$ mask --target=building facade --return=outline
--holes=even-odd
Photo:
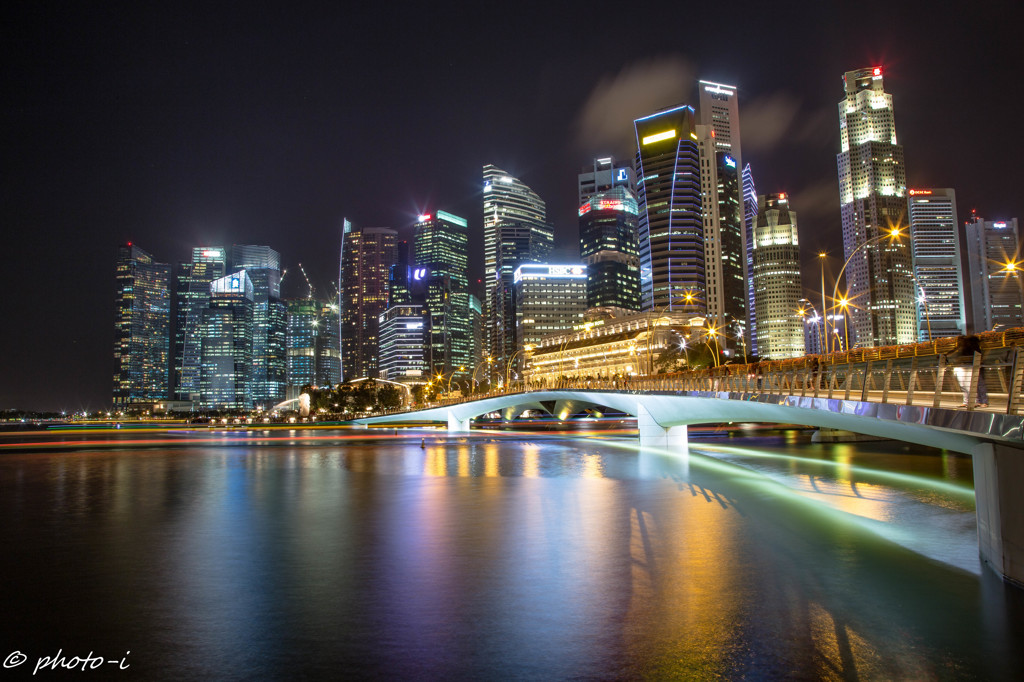
[[[609,156],[594,159],[592,165],[582,168],[578,176],[578,204],[583,204],[595,195],[617,188],[623,188],[635,193],[636,187],[636,179],[635,170],[628,161],[618,161]]]
[[[892,96],[884,91],[882,68],[874,67],[847,72],[844,76],[845,98],[839,104],[841,150],[837,158],[845,258],[850,259],[846,269],[847,297],[854,302],[848,315],[859,347],[913,343],[917,338],[916,309],[911,254],[904,229],[901,241],[885,237],[891,230],[906,228],[906,181],[902,146],[897,143]]]
[[[639,210],[635,195],[627,187],[617,187],[591,196],[578,209],[581,259],[587,267],[586,300],[587,307],[614,307],[640,311],[639,255],[637,249],[637,230]]]
[[[396,260],[397,231],[387,228],[356,228],[347,218],[343,223],[339,275],[341,365],[343,382],[359,378],[378,376],[379,317],[388,308],[389,288],[389,275]]]
[[[245,410],[253,407],[252,390],[252,356],[254,305],[253,284],[246,271],[240,270],[213,281],[210,285],[211,296],[210,303],[202,312],[201,325],[202,353],[200,381],[200,406],[205,409],[230,410]]]
[[[914,278],[917,304],[917,341],[927,341],[941,337],[966,334],[966,315],[955,191],[949,188],[924,188],[908,190],[908,209]]]
[[[287,373],[285,352],[286,318],[286,307],[280,297],[281,266],[279,252],[268,246],[235,244],[231,250],[231,271],[245,270],[253,284],[253,315],[252,368],[251,383],[253,400],[258,405],[270,407],[284,399],[286,392]]]
[[[432,373],[467,375],[472,371],[472,344],[469,314],[468,268],[468,223],[465,219],[442,210],[438,210],[432,214],[421,215],[415,226],[414,253],[415,264],[414,277],[419,276],[425,283],[427,308],[429,312],[427,360]]]
[[[638,240],[641,274],[642,309],[647,310],[668,310],[702,314],[706,306],[704,246],[699,150],[692,106],[681,106],[652,114],[634,121],[638,152],[636,159],[639,213]]]
[[[757,319],[758,350],[761,358],[771,360],[798,357],[805,355],[804,321],[796,312],[801,308],[802,289],[796,213],[790,208],[787,196],[783,193],[763,195],[758,199],[759,211],[754,229],[753,274],[755,293],[755,315]]]
[[[1017,218],[990,221],[973,214],[966,224],[967,270],[971,301],[973,333],[1024,326],[1024,273],[1021,268],[1022,248]]]
[[[179,265],[176,284],[175,303],[174,371],[174,395],[177,400],[200,402],[201,351],[202,340],[200,330],[202,311],[208,307],[211,298],[210,283],[226,275],[227,267],[227,257],[225,247],[205,246],[193,248],[191,261]]]
[[[587,306],[587,267],[582,265],[547,265],[525,264],[517,268],[514,274],[514,287],[516,330],[516,352],[522,353],[527,346],[533,346],[546,336],[571,330],[582,323]],[[515,362],[513,368],[522,366],[523,362]]]
[[[753,355],[758,355],[756,332],[756,322],[753,277],[753,232],[759,208],[757,195],[751,167],[748,162],[743,168],[741,177],[744,211],[744,232],[746,260],[747,302],[748,319],[747,336],[748,345]]]
[[[116,311],[114,348],[113,405],[116,410],[127,409],[132,403],[162,400],[169,397],[170,385],[170,288],[171,268],[170,264],[156,263],[148,252],[129,242],[118,249],[116,264]]]
[[[497,363],[506,362],[515,351],[515,320],[512,295],[513,275],[516,268],[525,263],[545,263],[550,256],[554,241],[553,227],[547,222],[545,202],[525,184],[496,166],[488,164],[483,167],[483,208],[485,279],[485,309],[487,350]]]
[[[380,350],[379,373],[380,378],[392,381],[408,383],[423,383],[431,378],[431,372],[426,351],[430,342],[429,321],[430,312],[427,307],[421,304],[400,304],[391,307],[380,316]]]

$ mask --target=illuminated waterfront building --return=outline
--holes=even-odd
[[[947,188],[927,188],[908,190],[908,209],[915,289],[917,304],[917,341],[925,341],[941,337],[966,334],[966,316],[955,191]]]
[[[174,355],[174,395],[178,400],[200,402],[201,351],[202,341],[200,331],[202,312],[211,303],[210,283],[226,275],[227,265],[226,251],[223,247],[206,246],[193,248],[191,261],[179,265],[176,285]]]
[[[754,228],[753,251],[753,275],[755,291],[755,316],[757,320],[758,349],[761,358],[771,360],[798,357],[805,355],[804,321],[796,314],[801,307],[802,290],[796,212],[790,209],[787,196],[783,193],[763,195],[758,199],[759,211]]]
[[[338,331],[338,305],[309,298],[287,301],[287,337],[286,346],[287,368],[287,397],[296,398],[303,386],[332,387],[340,382],[341,364]]]
[[[211,300],[202,312],[200,328],[201,342],[200,406],[205,409],[232,410],[253,408],[252,391],[252,355],[254,300],[253,284],[245,270],[239,270],[210,283]]]
[[[671,351],[683,359],[687,358],[688,348],[694,349],[706,342],[705,319],[681,313],[666,313],[656,314],[651,312],[580,322],[572,330],[543,337],[526,352],[527,361],[523,374],[527,382],[552,386],[561,377],[612,379],[657,373],[662,370],[658,362],[666,351]]]
[[[116,267],[116,298],[117,314],[115,322],[113,404],[115,409],[125,409],[133,403],[161,400],[169,397],[170,313],[170,288],[171,265],[155,262],[149,253],[130,242],[118,248]]]
[[[973,329],[974,333],[1024,326],[1024,272],[1021,265],[1023,252],[1017,218],[986,221],[972,212],[972,217],[966,224],[967,259],[967,276],[970,291]]]
[[[427,360],[432,373],[464,375],[472,371],[472,360],[467,267],[468,263],[468,224],[465,219],[442,210],[438,210],[432,214],[421,215],[415,225],[414,252],[415,267],[414,276],[422,279],[426,289],[426,305],[429,312]]]
[[[591,196],[578,209],[581,260],[587,265],[586,306],[591,307],[607,306],[633,310],[640,310],[639,256],[637,250],[637,226],[639,209],[635,196],[627,187],[617,187]]]
[[[253,317],[252,368],[251,383],[253,400],[258,405],[269,407],[285,398],[287,374],[285,350],[286,305],[280,300],[280,283],[281,277],[280,254],[269,246],[236,244],[231,247],[231,271],[245,270],[253,284]]]
[[[699,148],[692,107],[681,106],[652,114],[634,121],[638,152],[636,162],[639,212],[638,235],[643,310],[667,310],[703,313],[706,299],[705,285],[704,234],[702,217]]]
[[[343,223],[339,275],[341,364],[343,381],[350,381],[358,378],[378,376],[378,335],[379,317],[388,308],[389,286],[389,274],[396,261],[397,232],[388,228],[357,228],[346,218]]]
[[[595,158],[591,166],[584,167],[578,175],[578,204],[583,204],[595,195],[617,188],[623,188],[635,193],[636,187],[636,179],[635,170],[628,161],[618,161],[610,157]]]
[[[513,274],[516,268],[525,263],[545,263],[549,258],[554,242],[553,228],[546,220],[546,204],[535,192],[522,182],[496,166],[488,164],[483,167],[483,210],[485,285],[485,311],[487,350],[497,363],[507,361],[514,352],[514,315],[512,294]]]
[[[850,308],[849,321],[858,346],[864,347],[911,343],[917,339],[916,309],[911,255],[906,232],[906,181],[902,146],[897,143],[891,95],[883,90],[882,68],[874,67],[847,72],[844,76],[845,98],[839,105],[841,150],[837,157],[845,257],[850,260],[845,273],[848,286],[847,297],[855,304]],[[894,227],[904,230],[900,241],[885,237]]]
[[[581,324],[587,307],[587,267],[582,265],[550,265],[524,264],[516,269],[514,275],[514,287],[516,330],[516,350],[521,351],[528,345],[535,345],[542,338],[556,333],[568,331]],[[515,366],[521,366],[522,362],[517,362]]]

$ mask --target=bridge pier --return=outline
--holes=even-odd
[[[470,431],[471,418],[459,419],[450,409],[447,414],[448,432],[466,432]]]
[[[1024,587],[1024,497],[1019,489],[1024,478],[1024,450],[996,443],[981,443],[972,449],[980,557],[1005,578]]]
[[[640,446],[666,449],[683,452],[688,452],[688,433],[686,425],[664,427],[655,420],[645,406],[637,402],[637,423]]]

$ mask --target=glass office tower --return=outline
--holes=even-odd
[[[115,409],[123,410],[133,403],[167,399],[170,388],[169,358],[170,352],[170,287],[171,265],[155,262],[149,253],[130,242],[118,248],[116,267],[116,299],[117,313],[115,323],[113,403]]]
[[[581,258],[587,267],[586,302],[588,307],[613,307],[636,311],[640,310],[639,258],[637,248],[638,205],[634,193],[626,187],[615,188],[593,195],[578,208]]]

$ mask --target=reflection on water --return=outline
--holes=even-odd
[[[1020,593],[977,567],[969,458],[910,451],[896,445],[819,446],[796,439],[717,439],[693,444],[689,457],[641,450],[630,440],[572,439],[548,434],[459,436],[434,432],[409,438],[270,446],[240,443],[168,449],[14,454],[0,455],[0,571],[8,586],[2,598],[4,646],[36,657],[57,651],[120,658],[129,649],[133,672],[146,678],[181,679],[377,676],[395,678],[556,678],[715,677],[887,679],[953,678],[1010,679],[1023,673],[1024,607]]]

